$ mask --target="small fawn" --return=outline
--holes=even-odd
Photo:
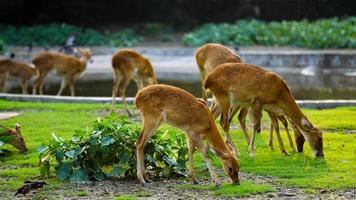
[[[114,72],[114,85],[112,91],[112,110],[115,111],[115,99],[117,94],[122,98],[126,112],[130,115],[131,114],[128,108],[125,96],[126,89],[130,81],[133,79],[136,83],[138,90],[139,90],[149,85],[157,84],[157,80],[152,66],[149,60],[141,55],[141,54],[133,50],[129,49],[123,49],[116,52],[112,57],[112,65]]]
[[[0,60],[0,92],[5,92],[5,84],[6,80],[9,75],[16,77],[18,77],[20,80],[23,95],[24,94],[28,94],[28,82],[32,77],[37,76],[38,76],[38,72],[35,68],[33,64],[26,63],[18,61],[16,61],[12,59],[3,59],[5,60]]]
[[[86,68],[87,62],[92,62],[91,58],[92,56],[90,49],[86,49],[78,48],[77,50],[81,56],[80,58],[77,57],[56,52],[45,52],[41,53],[33,58],[32,62],[35,66],[38,71],[39,71],[39,75],[34,84],[33,89],[33,94],[36,94],[39,90],[39,94],[43,95],[43,87],[45,78],[50,70],[56,69],[58,73],[63,75],[62,83],[58,92],[57,95],[61,95],[63,91],[67,84],[69,84],[69,88],[70,90],[71,96],[75,96],[74,86],[74,82],[80,78],[83,74]]]
[[[216,98],[222,111],[220,122],[223,128],[228,130],[230,122],[231,112],[232,108],[238,110],[242,107],[250,107],[253,113],[254,129],[249,144],[249,148],[250,156],[254,156],[254,145],[255,135],[259,127],[263,109],[266,110],[276,116],[280,116],[284,115],[291,121],[293,126],[301,131],[295,134],[298,150],[302,149],[304,140],[299,138],[304,136],[307,140],[315,156],[323,156],[322,131],[313,125],[298,107],[292,94],[285,81],[276,74],[254,65],[241,63],[228,63],[217,66],[207,77],[204,84],[205,88],[210,90]],[[281,140],[278,128],[278,122],[275,117],[271,122],[275,128],[278,139]]]
[[[143,126],[142,131],[135,144],[136,148],[137,168],[137,176],[141,184],[145,185],[149,181],[145,173],[144,156],[144,148],[147,142],[154,132],[163,122],[183,130],[187,136],[189,151],[189,175],[196,184],[197,180],[194,174],[193,161],[193,155],[197,146],[202,155],[209,169],[212,179],[216,186],[220,186],[220,182],[208,158],[208,150],[206,145],[204,145],[203,140],[206,140],[219,157],[226,172],[234,184],[239,184],[239,179],[238,175],[240,167],[233,148],[229,144],[224,141],[205,102],[196,98],[189,93],[176,87],[159,84],[145,87],[136,94],[135,104],[141,114]]]

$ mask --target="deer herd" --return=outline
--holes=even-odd
[[[136,142],[137,176],[141,184],[145,185],[150,182],[145,173],[144,156],[144,149],[145,145],[154,132],[163,122],[180,129],[186,133],[189,151],[189,175],[194,183],[198,182],[194,174],[193,159],[193,154],[197,148],[202,154],[214,183],[219,186],[220,182],[214,169],[208,158],[208,152],[210,147],[221,161],[223,167],[233,184],[239,184],[239,173],[240,167],[238,159],[239,152],[230,135],[230,124],[236,113],[248,146],[248,152],[253,158],[255,149],[254,145],[256,136],[261,130],[262,110],[267,112],[271,122],[269,140],[269,146],[273,151],[273,132],[275,132],[282,154],[288,155],[283,143],[279,128],[279,120],[285,128],[291,149],[296,152],[303,152],[303,145],[306,139],[315,157],[323,157],[322,131],[313,125],[310,121],[302,112],[297,105],[291,91],[284,80],[277,74],[255,65],[244,63],[242,59],[230,49],[222,45],[211,43],[201,47],[196,51],[195,56],[201,77],[203,100],[195,97],[186,91],[176,87],[162,84],[158,84],[153,67],[149,60],[136,51],[129,49],[123,49],[116,52],[112,57],[114,84],[112,90],[112,110],[115,111],[115,102],[116,96],[122,97],[126,112],[131,116],[125,97],[126,88],[132,79],[136,82],[138,90],[135,100],[135,105],[141,116],[143,126],[142,131]],[[61,95],[65,87],[69,85],[71,95],[74,96],[74,82],[80,78],[85,70],[87,62],[91,62],[91,53],[89,49],[78,49],[78,56],[67,55],[56,52],[44,52],[34,57],[31,64],[19,62],[12,59],[5,59],[0,61],[0,92],[4,90],[5,80],[9,74],[20,78],[23,94],[28,94],[28,81],[31,77],[36,76],[33,88],[33,94],[43,94],[44,79],[50,70],[55,69],[58,73],[63,75],[63,80],[57,95]],[[249,114],[253,125],[253,130],[250,137],[246,125],[246,119]],[[225,134],[225,140],[221,135],[215,121],[220,115],[220,124]],[[288,129],[289,123],[294,131],[296,148]],[[213,96],[212,101],[209,109],[207,100],[209,95]]]

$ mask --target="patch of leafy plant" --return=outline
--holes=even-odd
[[[103,180],[109,177],[134,177],[136,173],[135,142],[140,132],[140,127],[123,117],[118,117],[113,114],[101,119],[100,117],[95,121],[91,130],[78,130],[72,138],[65,140],[52,134],[53,139],[49,144],[43,145],[38,148],[40,155],[40,168],[42,176],[49,176],[51,163],[53,159],[57,161],[54,167],[57,177],[61,180],[69,180],[70,182],[83,183],[94,180]],[[183,134],[171,135],[166,131],[157,130],[148,142],[145,149],[145,164],[150,176],[160,176],[167,177],[185,174],[187,157],[187,149],[185,145]]]
[[[221,43],[226,45],[249,46],[255,45],[272,46],[291,46],[313,48],[356,48],[356,16],[343,19],[338,18],[322,19],[311,22],[306,20],[298,21],[266,22],[255,20],[239,20],[234,23],[211,23],[205,24],[197,28],[193,31],[184,35],[183,40],[184,44],[191,46],[200,46],[206,43],[213,42]]]
[[[5,43],[0,37],[0,53],[3,53],[5,50]]]
[[[67,24],[57,24],[45,24],[30,26],[17,27],[9,25],[0,25],[0,37],[6,44],[13,45],[25,45],[32,44],[36,46],[43,46],[43,47],[63,45],[68,37],[71,35],[76,35],[76,45],[82,46],[103,45],[108,45],[112,44],[116,46],[132,46],[139,43],[143,41],[143,38],[136,33],[133,29],[125,29],[121,31],[117,32],[105,32],[103,33],[91,28],[85,28],[73,25]],[[0,52],[4,45],[0,39]]]

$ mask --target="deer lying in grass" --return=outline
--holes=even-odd
[[[56,69],[58,73],[63,75],[62,83],[58,92],[57,95],[61,95],[61,94],[68,83],[69,85],[71,96],[75,96],[74,86],[74,82],[82,76],[85,69],[88,61],[93,61],[91,60],[92,54],[89,49],[83,49],[79,48],[77,49],[81,56],[81,58],[79,58],[61,53],[55,52],[44,52],[34,57],[32,61],[36,68],[39,72],[39,76],[36,80],[34,84],[33,90],[33,94],[36,94],[39,90],[39,94],[43,95],[43,90],[44,80],[50,70]]]
[[[15,126],[15,130],[8,128],[2,125],[0,125],[0,137],[13,136],[15,137],[6,142],[7,143],[13,146],[17,149],[20,150],[21,153],[24,153],[28,151],[25,142],[21,133],[21,125],[18,123],[16,123]],[[4,131],[3,133],[1,130],[2,128]]]
[[[151,136],[160,125],[165,122],[186,132],[189,149],[189,174],[195,183],[197,183],[194,173],[193,164],[193,154],[196,147],[200,150],[209,169],[212,179],[217,186],[220,186],[220,182],[208,158],[207,146],[204,145],[203,140],[206,140],[219,157],[226,172],[229,176],[234,184],[239,184],[238,171],[239,173],[239,163],[235,155],[234,149],[224,141],[218,130],[206,103],[196,98],[189,93],[181,89],[171,86],[158,84],[147,87],[139,91],[136,96],[135,103],[137,108],[141,114],[143,126],[142,131],[136,142],[137,176],[141,184],[145,185],[149,181],[145,175],[144,154],[144,147]]]
[[[19,78],[20,80],[23,95],[24,94],[28,94],[28,81],[34,76],[38,76],[37,70],[35,68],[33,64],[30,64],[13,60],[14,59],[3,59],[5,60],[0,60],[0,93],[5,91],[5,86],[6,80],[9,75]]]
[[[126,89],[130,81],[133,79],[136,83],[138,90],[140,90],[148,85],[157,84],[157,80],[152,66],[149,60],[137,52],[133,50],[129,49],[118,50],[113,56],[112,59],[112,65],[114,72],[114,85],[112,91],[112,110],[115,111],[115,99],[117,94],[122,98],[126,112],[130,115],[131,114],[128,108],[125,96]]]
[[[301,135],[297,135],[296,142],[302,141],[298,138],[304,136],[307,140],[315,156],[323,156],[322,131],[313,125],[298,107],[292,94],[285,82],[276,74],[254,65],[239,63],[227,63],[218,66],[207,77],[204,84],[205,88],[210,90],[217,99],[222,112],[221,117],[221,124],[224,129],[230,126],[231,108],[238,110],[242,107],[250,107],[253,114],[254,129],[250,140],[249,147],[250,156],[254,156],[254,143],[256,132],[259,127],[263,109],[277,116],[285,115],[301,132]],[[281,142],[277,120],[272,120],[273,127],[275,127],[277,136]]]
[[[208,43],[201,47],[196,51],[195,56],[201,76],[202,86],[204,85],[204,81],[208,74],[215,69],[218,65],[225,63],[242,63],[241,58],[228,48],[222,45],[214,43]],[[246,140],[249,145],[249,137],[246,124],[246,116],[248,113],[248,108],[241,108],[239,113],[238,118]],[[284,116],[278,116],[278,118],[283,124],[286,129],[290,145],[293,150],[295,150],[294,145],[289,133],[288,128],[288,124]],[[214,119],[215,119],[221,114],[221,110],[217,104],[214,96],[211,109]],[[234,146],[235,150],[236,148],[234,144],[229,133],[229,128],[225,127],[224,131],[227,139]],[[273,143],[273,123],[271,123],[270,141],[269,142],[272,150],[274,150]],[[203,98],[206,102],[208,95],[206,89],[202,87],[203,94]],[[271,121],[275,119],[276,115],[275,117],[271,112],[269,114]],[[231,121],[235,113],[233,113],[228,121]],[[283,146],[283,154],[288,154]],[[236,113],[239,110],[233,109]]]

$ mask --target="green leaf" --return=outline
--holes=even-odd
[[[40,154],[44,152],[48,149],[48,146],[42,145],[40,145],[37,149],[37,150]]]
[[[87,173],[83,170],[82,169],[79,169],[75,170],[73,174],[70,178],[70,182],[73,183],[85,183],[89,182],[89,178]]]
[[[109,136],[104,136],[101,140],[101,142],[103,146],[107,146],[114,143],[116,141],[114,139]]]
[[[76,157],[76,155],[75,150],[73,150],[65,152],[65,155],[70,158],[72,158],[72,159]]]
[[[41,163],[40,168],[40,173],[42,177],[49,177],[50,175],[50,166],[49,161],[45,161]]]
[[[109,174],[106,174],[110,177],[115,176],[121,176],[124,172],[125,170],[122,168],[118,166],[117,166],[113,167],[113,168]]]
[[[72,167],[68,163],[64,163],[55,167],[56,173],[59,179],[62,180],[62,181],[67,179],[72,175],[73,171]]]

